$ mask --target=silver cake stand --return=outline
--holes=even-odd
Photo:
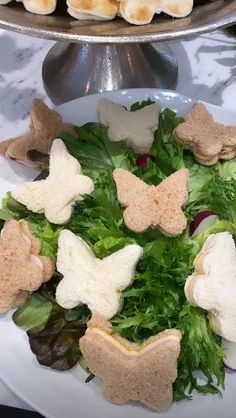
[[[211,31],[231,25],[236,22],[236,0],[217,0],[202,3],[195,7],[190,16],[182,19],[175,19],[162,15],[156,17],[151,24],[143,26],[133,26],[119,18],[109,22],[87,21],[78,21],[68,16],[53,15],[49,16],[41,16],[28,13],[19,5],[13,3],[9,6],[0,6],[0,27],[29,35],[58,41],[49,52],[44,61],[42,72],[45,89],[50,98],[56,105],[87,94],[104,91],[137,87],[154,87],[175,89],[178,71],[176,59],[172,51],[164,42],[165,41],[194,36],[198,34]]]

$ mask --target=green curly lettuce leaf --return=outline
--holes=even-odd
[[[232,234],[236,241],[236,222],[230,222],[223,220],[217,220],[212,226],[208,228],[200,234],[196,236],[197,237],[193,240],[194,248],[194,249],[192,253],[193,257],[193,260],[196,255],[201,249],[204,243],[208,237],[212,234],[214,234],[227,231],[228,232]]]
[[[182,308],[179,316],[178,327],[182,333],[181,350],[178,362],[178,376],[174,386],[174,400],[180,400],[186,396],[186,382],[188,382],[187,392],[189,396],[195,390],[203,394],[211,393],[215,394],[219,393],[219,387],[224,388],[224,383],[225,373],[222,360],[224,356],[224,352],[221,346],[219,337],[215,335],[211,329],[205,312],[201,309],[190,305],[187,302]],[[213,380],[216,379],[217,387]]]
[[[129,170],[133,167],[134,152],[126,147],[125,143],[112,142],[108,139],[107,132],[107,128],[99,126],[98,124],[92,123],[88,123],[81,127],[75,126],[75,136],[68,134],[61,134],[60,137],[63,141],[71,154],[80,161],[84,169],[88,169],[91,174],[93,174],[93,170],[98,170],[102,169],[113,170],[118,167],[121,167]]]
[[[44,220],[40,222],[36,222],[29,217],[27,220],[31,231],[36,237],[40,239],[41,243],[41,255],[46,256],[50,258],[55,261],[56,259],[57,250],[58,246],[58,238],[60,233],[63,228],[57,226],[50,223],[45,219]]]
[[[131,111],[135,111],[133,112],[140,110],[145,107],[151,105],[155,103],[156,102],[152,101],[149,97],[149,99],[141,101],[142,102],[135,102],[135,103],[131,105],[130,110]]]
[[[155,135],[155,139],[150,153],[156,157],[156,163],[160,170],[167,176],[171,174],[175,171],[184,167],[185,167],[184,160],[183,147],[175,141],[174,132],[175,128],[182,122],[182,118],[176,116],[175,112],[169,109],[166,109],[160,114],[159,125],[158,129]]]
[[[135,240],[131,238],[125,237],[116,238],[108,236],[96,242],[94,246],[93,247],[94,253],[95,253],[97,257],[103,258],[111,254],[112,253],[117,251],[121,249],[126,245],[135,244],[136,242]]]
[[[185,161],[190,173],[189,197],[186,212],[189,218],[193,218],[196,213],[205,210],[211,210],[217,213],[222,218],[232,222],[236,222],[236,158],[228,162],[217,163],[215,166],[209,167],[202,166],[193,162],[192,157],[187,157]]]

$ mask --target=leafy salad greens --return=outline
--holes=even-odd
[[[186,278],[193,271],[193,261],[209,234],[229,230],[236,238],[236,159],[209,167],[202,166],[196,163],[192,155],[175,142],[172,131],[183,120],[168,108],[161,113],[159,125],[146,167],[142,168],[137,165],[137,155],[123,144],[108,141],[107,129],[91,122],[81,127],[75,127],[75,135],[64,134],[60,135],[70,153],[80,161],[85,174],[91,177],[96,185],[94,192],[77,205],[70,220],[64,227],[79,235],[91,245],[97,257],[102,258],[130,243],[137,243],[144,248],[144,254],[137,268],[134,283],[123,292],[124,304],[122,311],[112,319],[113,330],[133,341],[140,342],[155,334],[168,328],[179,328],[182,333],[181,353],[178,364],[178,377],[174,385],[174,399],[179,400],[191,396],[192,391],[196,390],[201,393],[218,393],[224,386],[224,370],[222,359],[224,354],[220,344],[220,338],[213,333],[209,325],[206,312],[199,308],[191,306],[186,300],[184,286]],[[164,236],[157,230],[150,230],[141,234],[136,234],[126,228],[123,221],[123,211],[118,202],[112,172],[117,167],[126,168],[148,183],[159,184],[163,179],[182,167],[187,167],[190,171],[189,197],[185,212],[189,224],[197,213],[204,210],[210,210],[216,212],[220,218],[212,226],[192,240],[189,236],[188,228],[181,236],[173,238]],[[67,311],[55,303],[55,289],[61,275],[56,273],[54,278],[31,295],[28,299],[13,315],[15,323],[26,328],[32,350],[41,364],[61,370],[69,369],[82,360],[78,342],[86,329],[86,323],[90,317],[90,312],[84,305]],[[43,215],[34,214],[18,203],[8,194],[4,200],[0,216],[2,220],[14,218],[28,220],[32,232],[42,241],[42,254],[56,259],[58,236],[62,228],[49,223]],[[153,102],[134,103],[131,110],[136,110]]]

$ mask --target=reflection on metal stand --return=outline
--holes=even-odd
[[[178,69],[176,60],[172,51],[168,46],[163,43],[151,44],[68,44],[60,42],[55,44],[47,55],[43,65],[43,79],[46,92],[53,102],[58,105],[78,97],[103,91],[108,91],[120,89],[144,87],[154,87],[171,89],[175,89],[177,78]]]

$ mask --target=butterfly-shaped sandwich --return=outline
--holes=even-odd
[[[37,156],[37,160],[41,157],[46,157],[49,153],[53,142],[61,132],[73,133],[73,125],[63,122],[62,117],[56,111],[51,109],[40,99],[36,99],[33,100],[30,111],[30,115],[29,132],[19,137],[13,138],[0,142],[0,154],[20,163],[31,167],[38,168],[38,162],[34,160]]]
[[[68,13],[75,18],[81,20],[109,20],[114,19],[116,15],[118,10],[119,2],[115,0],[97,0],[93,1],[77,0],[67,0]]]
[[[108,128],[108,138],[113,142],[125,141],[132,149],[139,153],[146,153],[150,151],[154,138],[154,133],[158,127],[159,121],[160,106],[157,104],[152,104],[134,112],[126,110],[123,106],[106,99],[101,99],[98,104],[98,112],[101,123]]]
[[[63,224],[67,222],[71,216],[74,204],[82,200],[84,194],[90,194],[94,189],[94,183],[90,178],[82,174],[82,169],[79,161],[69,154],[64,144],[60,139],[56,139],[52,145],[50,156],[49,176],[44,180],[31,182],[27,182],[17,186],[11,193],[13,198],[25,206],[30,210],[37,213],[44,213],[46,218],[51,222],[55,224]]]
[[[0,242],[0,263],[1,267],[0,272],[0,313],[5,312],[12,308],[22,303],[27,299],[28,293],[37,290],[42,284],[50,279],[54,272],[54,265],[50,258],[40,255],[41,247],[41,243],[39,239],[34,236],[31,232],[27,222],[23,220],[18,221],[14,220],[10,220],[5,222],[4,226],[1,231]]]
[[[197,102],[185,116],[184,121],[175,130],[175,134],[176,140],[184,146],[184,148],[191,150],[195,156],[196,159],[200,164],[208,166],[215,164],[220,159],[228,160],[234,158],[236,155],[236,126],[228,126],[215,122],[212,116],[202,102]]]
[[[221,232],[209,236],[206,240],[201,250],[194,261],[195,270],[193,274],[187,278],[185,286],[185,293],[189,302],[206,310],[209,312],[208,316],[210,324],[215,333],[228,340],[236,343],[236,246],[232,235],[228,232]]]
[[[177,377],[177,361],[180,351],[181,332],[175,329],[166,330],[148,339],[141,345],[131,342],[117,334],[111,334],[112,330],[110,324],[100,316],[94,315],[88,323],[88,328],[85,335],[80,340],[80,348],[90,372],[102,380],[102,389],[105,397],[110,401],[117,404],[123,404],[131,400],[141,402],[153,410],[160,411],[169,407],[173,399],[172,386]]]
[[[127,245],[122,249],[101,260],[96,257],[90,247],[78,236],[67,230],[63,230],[60,234],[58,243],[57,270],[64,276],[58,285],[56,292],[56,299],[58,304],[67,309],[71,309],[82,303],[87,305],[92,313],[98,313],[109,319],[113,317],[122,308],[122,298],[121,291],[130,285],[134,279],[135,269],[143,251],[141,247],[137,245]]]
[[[57,2],[57,0],[17,0],[15,1],[22,2],[26,10],[32,13],[44,15],[50,14],[54,12],[56,8]],[[13,0],[0,0],[0,4],[4,5],[9,3]]]
[[[138,233],[144,232],[150,227],[157,228],[162,231],[165,235],[174,236],[181,234],[186,227],[187,221],[182,209],[186,205],[188,194],[188,189],[189,173],[188,169],[181,169],[168,177],[157,186],[147,184],[136,176],[125,169],[118,168],[114,170],[113,175],[116,184],[118,199],[122,206],[126,208],[123,214],[125,224],[131,230]]]
[[[127,21],[132,24],[140,25],[147,24],[151,22],[155,14],[159,14],[163,12],[168,15],[179,18],[187,16],[192,11],[193,7],[193,0],[144,0],[120,0],[120,5],[119,14]]]

